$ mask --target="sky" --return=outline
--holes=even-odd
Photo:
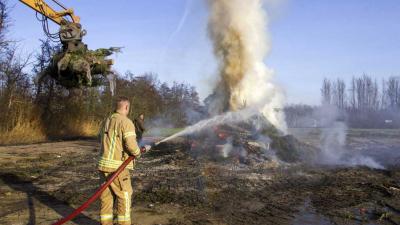
[[[379,80],[391,76],[400,76],[400,1],[396,0],[266,0],[265,9],[270,17],[266,30],[272,41],[272,48],[265,61],[269,68],[274,69],[276,82],[285,91],[287,103],[320,104],[320,86],[324,78],[351,80],[352,76],[367,74]],[[115,46],[123,47],[122,52],[113,57],[115,61],[114,68],[121,73],[128,71],[138,75],[148,72],[156,73],[161,81],[170,83],[174,81],[187,83],[195,86],[203,99],[213,90],[211,85],[217,74],[217,64],[207,32],[207,24],[208,10],[206,0],[117,0],[113,1],[97,0],[63,0],[64,5],[74,8],[76,14],[81,17],[81,23],[88,32],[83,41],[92,49]],[[29,8],[17,1],[11,0],[13,7],[11,13],[13,27],[10,28],[10,34],[17,42],[24,54],[37,52],[40,44],[39,39],[45,37],[40,22],[36,20],[35,13]],[[57,26],[52,25],[51,29],[57,32]]]

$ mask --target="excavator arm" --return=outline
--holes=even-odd
[[[41,80],[45,76],[50,76],[57,80],[59,84],[67,88],[79,88],[83,86],[90,87],[100,85],[103,83],[107,75],[112,74],[111,67],[114,61],[105,58],[119,49],[116,48],[89,50],[82,40],[86,32],[81,26],[79,17],[75,15],[73,9],[66,8],[57,0],[18,0],[38,13],[42,15],[41,21],[44,32],[51,40],[56,40],[60,41],[62,45],[62,49],[54,54],[51,61],[45,70],[39,74]],[[59,25],[59,31],[56,33],[50,33],[47,21],[48,19]],[[50,5],[46,3],[51,1],[63,9],[59,11],[54,10]]]
[[[62,5],[62,4],[55,0],[52,0],[64,10],[59,11],[56,11],[45,2],[46,1],[40,0],[20,0],[20,1],[37,12],[48,18],[57,24],[60,25],[66,20],[65,17],[69,16],[71,19],[73,23],[79,23],[80,21],[80,17],[75,15],[73,9],[70,8],[68,9]]]
[[[64,6],[57,0],[48,0],[53,2],[63,9],[61,11],[57,11],[52,8],[45,0],[19,0],[23,3],[44,17],[40,21],[42,22],[44,31],[49,38],[54,40],[57,39],[61,42],[65,51],[76,51],[74,50],[85,48],[85,46],[82,42],[82,38],[86,33],[86,31],[82,29],[80,22],[80,17],[75,15],[73,9],[69,8],[69,9]],[[47,19],[51,20],[60,26],[58,33],[52,35],[48,29]]]

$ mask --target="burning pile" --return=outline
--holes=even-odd
[[[251,164],[261,162],[285,162],[289,163],[309,161],[310,163],[318,153],[318,149],[310,145],[301,142],[290,135],[286,135],[270,123],[264,115],[250,111],[240,111],[236,112],[230,112],[215,116],[209,119],[204,120],[186,128],[180,132],[161,141],[160,149],[166,148],[170,148],[171,144],[175,146],[181,145],[179,149],[186,149],[194,158],[203,159],[203,158],[215,161],[236,161],[245,164]],[[173,140],[178,137],[182,139]]]
[[[309,160],[317,153],[317,149],[309,145],[300,142],[291,135],[285,135],[268,122],[264,116],[260,115],[255,115],[247,119],[235,122],[223,123],[218,124],[211,127],[207,127],[185,136],[190,143],[191,154],[197,157],[205,156],[210,159],[215,160],[221,160],[230,159],[245,164],[249,164],[266,161],[278,161],[291,163]]]
[[[279,88],[273,82],[273,72],[264,64],[264,59],[270,47],[266,31],[267,23],[267,18],[263,9],[262,0],[209,0],[210,15],[209,22],[209,34],[213,43],[215,56],[219,62],[219,81],[215,84],[213,93],[205,100],[211,118],[200,122],[167,139],[168,140],[178,136],[186,136],[191,142],[191,150],[194,155],[206,155],[215,159],[222,158],[235,158],[244,163],[249,163],[250,159],[258,160],[275,159],[279,161],[294,162],[307,158],[314,149],[299,142],[291,136],[286,136],[286,124],[283,113],[279,110],[283,107],[283,96]]]

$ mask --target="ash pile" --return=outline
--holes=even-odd
[[[293,163],[311,161],[318,151],[315,147],[301,142],[291,135],[286,135],[277,129],[262,115],[255,115],[239,122],[226,122],[211,126],[207,126],[197,131],[187,135],[183,136],[184,140],[188,143],[186,148],[193,157],[197,159],[204,158],[216,161],[227,162],[225,161],[237,162],[242,164],[253,165],[267,161],[271,162],[282,163]]]

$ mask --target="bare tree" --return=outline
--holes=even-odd
[[[50,39],[40,40],[40,52],[35,55],[35,63],[32,70],[36,77],[35,79],[36,91],[35,101],[38,102],[40,101],[40,95],[44,87],[47,94],[46,98],[49,106],[50,100],[54,91],[55,90],[51,90],[55,87],[55,81],[49,77],[44,76],[46,69],[51,61],[54,54],[59,51],[60,47],[59,45],[53,45]]]
[[[5,87],[4,94],[5,102],[9,111],[11,107],[13,102],[13,100],[15,95],[18,87],[25,87],[26,89],[26,84],[29,80],[28,75],[23,71],[29,63],[30,57],[26,57],[24,60],[16,51],[18,50],[14,47],[8,49],[6,53],[6,57],[0,61],[0,78],[4,83],[4,89]]]
[[[332,82],[332,90],[333,88],[332,95],[332,102],[340,109],[345,109],[346,105],[346,86],[345,82],[341,79],[338,79],[334,82]]]
[[[400,78],[398,77],[390,77],[387,82],[387,87],[386,94],[388,103],[390,108],[394,109],[395,108],[400,108]]]
[[[12,128],[16,124],[17,108],[13,106],[18,102],[24,103],[24,101],[29,100],[30,92],[30,80],[28,75],[25,71],[29,63],[30,57],[22,58],[17,52],[16,47],[9,47],[0,60],[0,80],[2,84],[1,90],[2,89],[0,98],[2,114],[0,116],[3,123],[3,128],[8,129]]]
[[[356,93],[357,109],[363,111],[366,105],[366,98],[365,93],[366,87],[365,87],[366,85],[363,78],[357,78],[356,81]]]
[[[322,89],[321,87],[322,103],[325,104],[331,104],[332,96],[332,85],[330,80],[326,78],[323,80]]]
[[[316,118],[313,118],[314,113],[316,109],[317,108],[307,105],[299,104],[296,104],[292,105],[288,105],[284,107],[284,109],[286,121],[289,127],[313,127],[317,126],[317,122]]]
[[[0,53],[3,53],[5,49],[11,42],[12,41],[8,40],[6,34],[7,36],[8,29],[10,25],[9,10],[9,8],[7,4],[7,1],[4,0],[0,0]]]
[[[354,76],[351,81],[351,87],[349,91],[350,93],[350,98],[349,102],[350,104],[350,108],[352,111],[356,111],[357,110],[357,106],[356,91],[356,79]]]
[[[351,92],[352,97],[351,104],[356,106],[357,110],[364,112],[370,111],[373,110],[378,110],[379,108],[380,101],[379,96],[379,89],[377,81],[373,81],[371,77],[366,75],[364,75],[361,77],[353,80]]]
[[[375,79],[373,83],[370,91],[370,95],[371,109],[375,111],[379,110],[381,102],[380,103],[379,90],[379,86],[377,80]]]

